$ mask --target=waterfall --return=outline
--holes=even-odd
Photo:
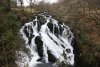
[[[53,17],[47,13],[45,11],[44,13],[40,13],[32,17],[32,21],[29,22],[24,24],[24,25],[20,30],[21,37],[25,40],[25,45],[28,50],[29,48],[29,50],[28,54],[23,51],[16,51],[17,58],[16,62],[19,67],[24,67],[26,65],[29,67],[37,67],[38,64],[43,64],[43,63],[47,64],[52,63],[50,64],[55,65],[57,61],[61,62],[65,62],[63,63],[70,65],[74,65],[74,57],[73,48],[71,44],[74,37],[72,32],[70,31],[69,27],[57,20]]]

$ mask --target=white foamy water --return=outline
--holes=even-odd
[[[32,21],[29,22],[24,24],[24,25],[20,30],[20,34],[21,34],[23,39],[25,40],[26,45],[25,45],[28,50],[29,48],[29,54],[26,53],[22,51],[17,51],[16,53],[18,60],[17,58],[16,62],[19,67],[29,66],[27,67],[37,67],[37,64],[45,63],[49,63],[54,64],[58,61],[66,63],[64,64],[74,65],[74,59],[73,48],[71,44],[72,41],[74,36],[73,37],[73,33],[70,31],[69,27],[61,23],[50,15],[49,15],[46,13],[41,13],[39,14],[35,16],[34,15]],[[29,56],[30,55],[32,56]]]

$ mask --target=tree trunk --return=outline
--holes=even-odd
[[[1,0],[0,1],[0,7],[4,6],[3,5],[3,1]]]
[[[0,6],[4,8],[1,10],[9,12],[11,9],[10,4],[10,0],[0,0]]]
[[[7,0],[7,7],[6,5],[7,11],[9,11],[11,10],[10,4],[10,0]]]

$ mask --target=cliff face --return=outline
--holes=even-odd
[[[35,67],[40,64],[40,65],[43,64],[56,65],[56,62],[60,61],[58,62],[62,63],[61,62],[65,63],[63,64],[74,65],[74,57],[73,48],[71,44],[72,44],[72,41],[74,37],[72,32],[70,31],[69,27],[63,24],[59,21],[54,18],[50,15],[44,12],[45,13],[41,13],[35,16],[33,16],[32,20],[29,22],[24,24],[24,25],[20,30],[20,34],[21,32],[22,37],[25,41],[26,45],[25,45],[28,50],[29,48],[28,54],[22,51],[18,51],[16,52],[17,56],[18,60],[17,58],[16,64],[17,63],[19,67],[24,67],[26,65],[30,67]]]

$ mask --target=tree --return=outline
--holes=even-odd
[[[17,0],[20,2],[20,6],[23,7],[23,0]]]
[[[3,9],[4,11],[8,11],[8,13],[11,9],[10,2],[10,0],[0,0],[0,6],[4,8]]]
[[[17,0],[11,0],[10,4],[11,2],[11,8],[13,8],[17,7]]]
[[[10,1],[11,0],[7,0],[7,6],[6,7],[9,12],[11,10]]]
[[[34,11],[32,9],[32,5],[33,7],[36,1],[37,0],[35,0],[26,0],[28,3],[30,8],[30,12]]]
[[[31,8],[32,6],[32,0],[29,0],[30,6]]]

